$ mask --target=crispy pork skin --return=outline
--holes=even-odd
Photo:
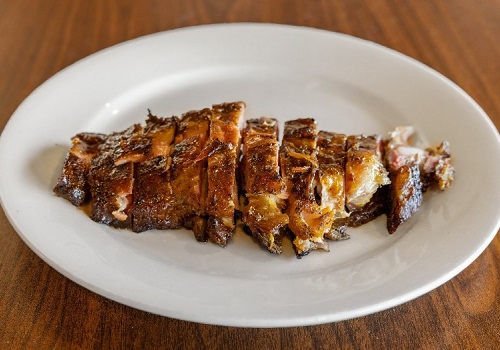
[[[285,182],[288,194],[288,203],[286,211],[289,218],[288,228],[294,235],[293,243],[296,254],[298,258],[308,254],[311,250],[318,249],[329,250],[328,245],[325,240],[322,228],[322,216],[316,201],[315,184],[316,174],[318,170],[317,151],[317,140],[318,136],[316,122],[310,118],[303,118],[285,122],[284,134],[280,151],[280,164],[283,178]]]
[[[212,114],[210,120],[209,150],[207,162],[207,176],[208,180],[207,197],[207,210],[208,218],[206,226],[206,232],[209,239],[213,242],[224,247],[233,235],[235,228],[235,212],[238,208],[237,170],[240,155],[241,137],[240,131],[243,123],[245,105],[242,101],[233,103],[225,103],[212,106]]]
[[[247,126],[243,131],[243,143],[242,176],[241,180],[242,188],[245,198],[242,210],[243,214],[242,218],[244,223],[249,229],[254,238],[270,252],[280,254],[282,250],[283,231],[288,223],[288,216],[283,212],[286,202],[286,196],[285,185],[280,173],[279,160],[278,123],[276,119],[261,117],[262,118],[247,120]]]
[[[99,153],[99,147],[104,141],[107,135],[94,133],[79,133],[71,139],[72,146],[66,156],[63,167],[62,172],[59,177],[56,185],[53,190],[55,194],[67,200],[76,206],[83,205],[90,197],[90,190],[88,182],[88,174],[92,159]]]
[[[387,229],[390,234],[394,233],[400,225],[411,217],[418,209],[422,202],[422,183],[420,177],[420,170],[418,164],[414,164],[410,165],[404,165],[390,172],[391,182],[389,200],[389,210],[387,214]]]

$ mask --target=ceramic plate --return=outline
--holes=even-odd
[[[225,24],[190,28],[155,34],[120,44],[90,56],[61,71],[38,88],[19,106],[0,137],[0,195],[5,212],[15,229],[31,249],[62,274],[92,291],[124,304],[160,315],[210,324],[261,327],[308,325],[348,319],[376,312],[416,298],[449,280],[474,260],[492,240],[499,227],[500,163],[489,160],[500,159],[500,143],[497,131],[480,107],[458,87],[431,69],[405,56],[375,44],[348,36],[309,28],[259,24]],[[179,115],[186,111],[237,100],[246,101],[248,119],[264,115],[286,120],[301,117],[315,117],[320,129],[346,133],[385,133],[399,125],[412,125],[417,129],[419,145],[432,145],[444,140],[450,141],[456,169],[456,181],[447,192],[426,194],[422,208],[392,236],[386,233],[384,216],[351,232],[351,240],[331,243],[329,253],[317,251],[302,259],[296,259],[289,242],[280,256],[270,255],[239,230],[227,248],[197,242],[189,230],[153,231],[138,234],[97,224],[52,192],[72,136],[81,131],[108,132],[121,130],[136,122],[144,122],[148,109],[160,116]]]

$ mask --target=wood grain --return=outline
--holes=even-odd
[[[308,26],[350,34],[382,44],[423,62],[453,80],[478,102],[499,129],[500,125],[500,2],[496,0],[405,1],[401,0],[347,1],[319,0],[315,1],[213,0],[144,1],[130,0],[78,0],[68,1],[46,0],[0,0],[0,131],[4,127],[19,104],[39,85],[61,69],[90,54],[117,43],[150,33],[192,25],[228,22],[267,22]],[[120,348],[259,349],[276,348],[326,349],[397,348],[470,348],[493,349],[500,347],[500,236],[496,237],[482,255],[459,275],[435,290],[415,300],[377,314],[341,322],[316,326],[269,329],[251,329],[211,326],[161,317],[118,304],[86,290],[61,275],[38,258],[21,240],[0,209],[0,348],[57,349]]]

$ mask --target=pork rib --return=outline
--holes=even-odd
[[[242,102],[220,104],[212,106],[212,114],[210,120],[209,152],[207,162],[207,176],[208,180],[207,199],[207,210],[208,218],[206,226],[206,232],[209,239],[213,242],[224,247],[233,235],[235,228],[235,211],[238,207],[237,171],[240,153],[241,139],[240,131],[243,121],[245,106]]]
[[[270,252],[280,254],[282,250],[282,242],[284,229],[288,223],[288,216],[282,212],[286,204],[286,196],[285,185],[280,173],[279,160],[278,124],[276,119],[262,117],[258,119],[247,120],[247,125],[243,132],[242,187],[245,197],[245,204],[242,209],[244,223],[250,230],[254,238]]]

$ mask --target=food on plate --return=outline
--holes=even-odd
[[[270,252],[279,254],[282,250],[282,241],[288,221],[288,215],[284,212],[287,196],[285,184],[281,175],[279,163],[279,144],[278,121],[272,118],[260,117],[262,118],[247,120],[243,133],[243,144],[242,149],[243,153],[241,162],[242,220],[254,238]]]
[[[124,130],[108,134],[80,133],[72,138],[72,145],[67,154],[54,193],[77,206],[89,205],[89,216],[94,221],[115,227],[140,232],[153,229],[175,229],[183,227],[191,229],[198,241],[210,241],[225,248],[235,233],[238,220],[244,225],[244,229],[265,249],[274,254],[282,253],[284,237],[290,237],[296,256],[300,258],[317,249],[329,251],[329,242],[349,239],[348,227],[358,227],[386,213],[388,232],[392,234],[417,211],[422,204],[425,192],[432,188],[446,190],[455,179],[449,146],[446,141],[433,148],[417,148],[411,140],[416,131],[410,126],[396,127],[385,139],[378,135],[348,135],[336,132],[319,130],[313,118],[302,118],[285,121],[280,144],[278,119],[266,117],[245,120],[245,102],[215,104],[210,108],[189,111],[180,117],[161,118],[149,113],[144,125],[135,124]]]
[[[90,188],[88,182],[88,175],[91,161],[99,152],[99,145],[103,143],[106,135],[93,133],[79,133],[71,139],[72,146],[66,156],[63,167],[63,170],[53,191],[59,196],[66,199],[76,206],[84,204],[90,197]]]
[[[210,131],[208,148],[207,171],[208,184],[207,193],[207,203],[206,210],[207,214],[206,233],[211,241],[225,247],[235,230],[235,214],[238,207],[238,191],[237,172],[240,154],[241,138],[241,129],[243,124],[245,104],[241,101],[233,103],[225,103],[213,106],[210,121]]]

